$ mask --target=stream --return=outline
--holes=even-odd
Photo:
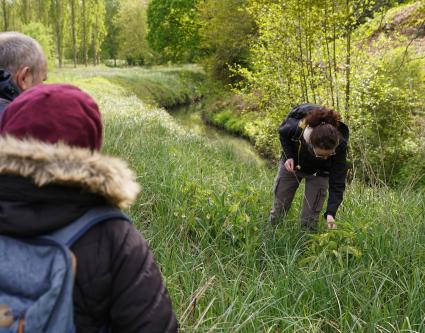
[[[202,102],[192,104],[173,108],[168,111],[178,123],[181,126],[191,132],[209,138],[212,142],[223,143],[229,145],[234,149],[235,153],[243,159],[253,161],[259,166],[263,166],[267,164],[267,161],[260,156],[249,141],[243,138],[229,134],[222,130],[204,123],[202,119],[202,111],[204,107]]]

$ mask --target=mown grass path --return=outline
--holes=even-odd
[[[136,96],[142,97],[146,77],[155,77],[155,85],[178,91],[189,99],[195,85],[184,81],[194,77],[165,69],[152,69],[155,73],[140,69],[118,71],[103,68],[61,71],[52,75],[54,81],[66,81],[76,84],[94,96],[100,105],[105,123],[105,152],[126,159],[136,171],[143,190],[137,203],[129,212],[135,223],[150,243],[161,269],[183,332],[425,332],[425,205],[423,196],[407,191],[401,192],[352,185],[348,188],[344,205],[339,214],[339,231],[306,236],[299,233],[297,222],[298,202],[293,208],[287,220],[273,237],[264,230],[272,198],[271,192],[275,171],[238,157],[229,145],[212,143],[202,136],[187,133],[163,110],[149,106]]]

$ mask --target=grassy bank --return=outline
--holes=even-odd
[[[119,87],[119,91],[125,96],[132,95],[136,96],[148,104],[168,108],[193,102],[202,98],[204,91],[205,74],[199,66],[193,65],[187,65],[183,66],[171,66],[173,67],[161,66],[146,68],[135,67],[129,68],[112,68],[101,66],[84,68],[69,68],[52,71],[49,75],[49,82],[73,82],[100,87],[102,83],[95,81],[100,80],[107,81],[113,85]]]
[[[207,106],[203,114],[204,121],[208,124],[216,127],[236,136],[242,137],[250,141],[255,147],[259,154],[271,160],[278,160],[281,149],[277,137],[277,129],[276,124],[280,121],[275,121],[265,116],[261,111],[259,105],[245,97],[236,95],[222,89],[214,91],[213,95],[208,95],[206,104]]]
[[[424,198],[408,191],[401,193],[388,190],[353,185],[348,188],[343,208],[339,214],[340,230],[308,237],[298,233],[299,195],[287,220],[273,237],[264,231],[271,202],[274,171],[240,159],[229,146],[213,144],[205,138],[186,133],[165,111],[147,105],[132,92],[103,74],[88,77],[76,71],[69,81],[84,88],[99,101],[105,123],[105,152],[126,159],[136,171],[143,190],[137,203],[129,212],[135,223],[149,241],[162,272],[183,332],[425,332],[425,243]]]

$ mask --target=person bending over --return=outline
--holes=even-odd
[[[279,128],[280,140],[283,152],[274,186],[274,203],[268,220],[274,227],[278,224],[280,217],[284,216],[290,209],[294,196],[302,180],[305,180],[304,202],[301,217],[301,228],[305,231],[316,231],[320,213],[326,197],[329,193],[327,208],[324,214],[329,229],[336,228],[335,219],[337,211],[343,199],[347,169],[346,159],[349,130],[347,126],[341,122],[339,113],[319,105],[309,104],[302,104],[293,109]]]

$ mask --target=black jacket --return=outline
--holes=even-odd
[[[131,174],[119,160],[65,146],[43,145],[33,142],[26,142],[1,138],[0,143],[0,234],[20,236],[35,236],[53,231],[70,223],[95,206],[108,204],[120,207],[133,201],[138,190],[137,184],[132,183]],[[77,259],[77,273],[74,292],[75,319],[78,333],[96,333],[107,322],[114,332],[125,333],[156,332],[177,332],[177,324],[169,296],[163,284],[161,274],[155,262],[147,243],[135,228],[126,221],[114,220],[95,225],[71,248]]]
[[[8,104],[12,101],[18,96],[20,92],[18,87],[15,84],[12,79],[10,74],[6,71],[2,69],[0,69],[0,120],[4,111]]]
[[[304,140],[303,135],[303,129],[300,125],[301,119],[289,117],[281,124],[279,130],[280,140],[283,151],[283,160],[294,158],[294,164],[299,166],[301,171],[310,174],[329,177],[329,196],[325,215],[329,214],[335,216],[338,209],[343,199],[343,194],[345,190],[345,183],[347,171],[347,165],[346,161],[347,153],[347,148],[349,136],[349,129],[344,123],[340,122],[338,129],[341,135],[341,139],[336,151],[335,155],[326,160],[315,157]]]

